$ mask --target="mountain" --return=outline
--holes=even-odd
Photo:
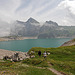
[[[56,22],[50,21],[46,21],[40,29],[39,33],[40,32],[40,34],[38,36],[38,38],[46,38],[44,39],[49,38],[60,38],[69,37],[69,32],[62,27],[59,26]]]
[[[46,31],[46,33],[50,31],[51,30],[55,30],[55,27],[57,29],[58,28],[58,24],[56,22],[50,21],[46,21],[40,29],[40,33],[43,33],[41,32],[45,33]]]
[[[32,18],[30,18],[25,22],[24,26],[25,24],[24,35],[22,36],[37,36],[39,34],[40,24],[39,22]]]
[[[46,21],[41,27],[41,24],[39,22],[32,18],[29,18],[26,22],[18,21],[19,20],[15,21],[12,25],[14,27],[11,27],[11,33],[9,34],[13,35],[18,36],[33,37],[44,38],[58,38],[71,37],[71,34],[70,36],[69,31],[60,26],[55,22],[51,21]]]
[[[55,22],[51,21],[46,21],[44,24],[44,26],[55,27],[57,27],[59,25]]]
[[[15,35],[24,36],[37,36],[39,32],[40,24],[39,22],[32,18],[30,18],[26,21],[27,22],[17,21],[12,24],[12,25],[15,27],[11,28],[11,35]]]
[[[15,22],[11,24],[11,27],[10,36],[19,36],[18,32],[19,33],[20,31],[21,35],[22,35],[24,31],[25,25],[24,26],[25,22],[20,21],[16,20]]]
[[[40,23],[34,19],[30,17],[26,22],[27,23],[38,23],[36,24]]]

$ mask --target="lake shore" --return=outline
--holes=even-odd
[[[0,41],[8,41],[15,40],[19,40],[32,39],[38,39],[38,37],[0,37]],[[71,38],[71,37],[55,37],[59,39],[60,38]],[[46,39],[50,39],[52,38],[48,38]],[[72,39],[73,38],[75,37],[72,37]]]
[[[37,39],[37,37],[0,37],[0,41],[6,41],[15,40],[19,40],[30,39]]]
[[[10,57],[16,53],[19,53],[19,56],[23,58],[26,58],[27,52],[14,51],[4,50],[5,49],[0,49],[0,59],[3,59],[4,56],[6,56]]]

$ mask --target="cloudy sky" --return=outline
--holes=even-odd
[[[9,27],[7,26],[7,22],[10,23],[13,21],[18,20],[25,21],[29,18],[31,17],[35,19],[40,22],[43,22],[51,20],[56,22],[60,25],[73,25],[74,27],[75,23],[75,0],[0,0],[0,30],[2,26],[5,27],[3,26]],[[6,26],[5,24],[6,22]],[[8,29],[10,28],[6,28]]]

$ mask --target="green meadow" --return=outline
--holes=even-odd
[[[56,75],[50,71],[46,69],[43,69],[37,68],[34,66],[28,65],[24,63],[20,62],[16,62],[4,61],[5,62],[0,62],[0,75]]]
[[[28,53],[30,54],[31,51],[33,51],[35,52],[30,55],[35,55],[35,58],[26,59],[22,61],[18,62],[12,62],[3,60],[1,61],[0,59],[0,74],[4,74],[7,75],[5,74],[14,75],[18,75],[16,74],[21,75],[55,75],[55,74],[51,72],[48,68],[53,68],[61,73],[65,75],[75,75],[75,46],[69,46],[65,47],[51,48],[47,48],[35,47],[31,48]],[[48,52],[49,53],[51,54],[46,56],[48,57],[44,58],[43,56],[44,51]],[[39,49],[42,53],[42,54],[39,58],[38,53]]]
[[[27,61],[25,60],[26,63],[31,64],[36,66],[47,67],[51,67],[55,69],[64,74],[69,75],[75,75],[75,46],[66,46],[68,47],[64,47],[52,48],[41,48],[39,47],[30,49],[29,54],[31,51],[35,51],[35,58],[29,59]],[[44,51],[46,51],[50,53],[50,55],[47,55],[47,57],[45,60],[42,53],[42,55],[40,58],[38,55],[38,51],[41,50],[41,52],[44,53]]]

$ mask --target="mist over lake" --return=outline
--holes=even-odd
[[[73,38],[52,38],[50,39],[29,39],[21,40],[7,41],[0,42],[0,49],[4,49],[8,50],[19,51],[26,52],[33,47],[42,47],[46,48],[51,47],[57,47],[61,46],[64,42],[71,40]]]

